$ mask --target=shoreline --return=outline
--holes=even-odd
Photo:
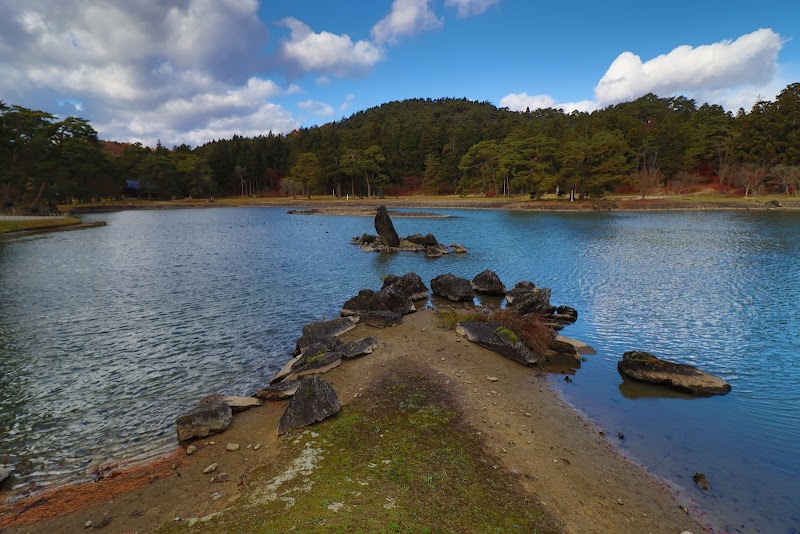
[[[333,384],[344,408],[357,399],[371,402],[364,392],[383,378],[413,367],[450,393],[463,421],[479,435],[487,454],[498,461],[503,470],[514,475],[521,488],[541,501],[547,511],[563,522],[565,532],[585,532],[591,528],[607,532],[700,532],[714,529],[681,491],[627,458],[602,430],[552,388],[541,371],[514,363],[462,339],[441,327],[434,311],[426,308],[410,315],[397,328],[377,329],[361,325],[341,337],[344,341],[368,335],[378,336],[379,346],[373,354],[346,363],[323,376]],[[0,507],[0,527],[37,527],[82,530],[87,519],[97,523],[104,517],[113,518],[114,529],[152,530],[177,517],[198,518],[236,507],[236,503],[251,490],[248,475],[266,465],[276,468],[286,464],[293,453],[290,440],[279,438],[274,430],[287,401],[271,402],[237,415],[228,431],[195,442],[200,451],[188,457],[181,447],[167,457],[125,469],[98,482],[56,488]],[[231,484],[210,484],[201,469],[213,461],[230,474]],[[242,453],[225,452],[225,442],[242,443]],[[264,444],[256,451],[244,445]],[[209,499],[212,491],[221,497]],[[324,421],[308,429],[328,424]],[[498,381],[488,381],[489,374]]]

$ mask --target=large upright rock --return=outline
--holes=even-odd
[[[233,419],[231,407],[221,402],[216,403],[200,405],[194,409],[179,416],[176,421],[176,427],[179,441],[183,441],[194,438],[202,438],[223,431],[229,427]]]
[[[487,269],[476,276],[472,279],[471,284],[472,288],[477,292],[489,295],[504,295],[506,292],[506,288],[498,276],[495,272]]]
[[[684,364],[678,364],[660,359],[649,353],[641,351],[628,351],[623,354],[623,358],[618,364],[618,370],[625,375],[636,380],[657,384],[661,384],[698,395],[724,395],[731,391],[731,386],[722,379],[700,370],[693,366]]]
[[[434,294],[448,299],[452,301],[470,301],[474,298],[475,294],[469,280],[447,273],[438,276],[431,280],[431,289]]]
[[[283,434],[291,429],[304,427],[323,420],[339,411],[341,406],[338,398],[331,384],[321,379],[316,375],[303,378],[295,394],[289,402],[285,411],[280,420],[278,428],[278,434]]]
[[[398,247],[400,244],[400,240],[398,235],[388,214],[388,212],[385,206],[381,205],[377,210],[374,222],[376,231],[382,244],[391,247]]]

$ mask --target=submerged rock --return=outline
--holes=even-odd
[[[398,247],[400,244],[400,240],[385,206],[382,205],[378,207],[374,222],[376,231],[383,245],[391,247]]]
[[[471,282],[471,286],[476,292],[491,295],[504,295],[506,292],[506,288],[498,276],[495,272],[487,269],[473,278]]]
[[[693,474],[693,480],[702,490],[707,491],[711,490],[709,481],[704,473],[698,473]]]
[[[618,364],[618,370],[625,375],[633,379],[651,383],[664,385],[699,395],[724,395],[731,391],[731,386],[722,379],[700,370],[693,366],[684,364],[678,364],[660,359],[649,353],[641,351],[629,351],[624,353],[622,359]]]
[[[280,420],[278,427],[278,434],[284,434],[290,429],[304,427],[323,420],[339,411],[341,406],[338,398],[331,384],[314,375],[303,379],[296,393],[289,402],[285,411]]]
[[[431,289],[434,294],[448,299],[452,301],[470,301],[474,298],[475,294],[469,280],[447,273],[438,276],[431,280]]]
[[[254,394],[255,397],[266,401],[278,401],[287,399],[293,396],[297,390],[300,384],[300,381],[282,381],[261,389]]]
[[[231,408],[226,404],[220,402],[201,405],[190,411],[183,414],[176,419],[176,428],[179,440],[184,441],[189,439],[205,437],[225,430],[230,426],[233,417]]]
[[[460,323],[456,328],[456,333],[465,337],[470,341],[512,360],[527,366],[534,366],[539,363],[537,358],[521,341],[514,332],[504,327],[499,323],[486,323],[469,321]]]
[[[452,243],[451,242],[450,247],[455,254],[463,254],[467,253],[467,251],[466,247],[460,244],[456,244]]]

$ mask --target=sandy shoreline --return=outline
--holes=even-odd
[[[344,364],[323,376],[332,383],[346,411],[348,404],[368,390],[372,384],[412,368],[449,392],[463,420],[480,437],[487,454],[497,459],[501,468],[514,476],[523,490],[543,503],[544,508],[561,522],[564,532],[668,533],[713,531],[701,514],[679,490],[652,475],[642,467],[627,460],[614,445],[613,428],[606,433],[578,413],[547,385],[546,378],[539,370],[523,367],[470,343],[443,329],[432,309],[409,314],[399,327],[378,330],[361,324],[341,338],[347,340],[372,335],[380,339],[375,353]],[[201,450],[189,457],[180,448],[168,458],[136,467],[95,483],[71,486],[0,506],[0,528],[13,532],[82,532],[88,519],[96,525],[108,520],[107,532],[149,532],[177,518],[200,518],[235,506],[252,491],[250,474],[266,466],[278,470],[292,460],[291,444],[276,435],[277,424],[286,402],[271,402],[236,416],[230,429],[197,443]],[[230,482],[213,485],[201,470],[214,461],[230,476]],[[225,450],[226,443],[241,443],[243,449],[234,453]],[[261,445],[257,451],[247,446]]]

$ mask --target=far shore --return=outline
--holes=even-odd
[[[374,209],[383,204],[389,209],[475,209],[555,212],[642,211],[679,211],[782,210],[791,211],[800,210],[800,197],[794,196],[776,195],[760,197],[734,197],[718,195],[687,195],[656,197],[624,196],[610,195],[605,198],[570,201],[550,195],[541,200],[534,200],[525,195],[489,198],[476,196],[420,196],[410,196],[337,199],[330,196],[314,196],[310,199],[281,197],[238,197],[166,201],[149,201],[136,199],[58,206],[61,211],[76,214],[135,210],[228,207],[277,207],[305,211],[314,209],[314,214],[368,216],[374,215]]]
[[[545,374],[534,368],[527,368],[470,343],[443,327],[434,310],[426,309],[410,314],[397,328],[379,329],[361,325],[342,336],[343,341],[376,335],[380,343],[374,353],[345,363],[323,376],[333,385],[344,409],[338,416],[282,438],[276,434],[277,423],[288,401],[270,402],[237,415],[227,431],[195,442],[199,450],[189,457],[181,446],[167,458],[128,469],[115,469],[99,482],[64,487],[15,501],[0,501],[0,528],[13,532],[79,532],[92,525],[110,525],[114,532],[246,531],[251,521],[259,520],[268,528],[272,521],[288,521],[302,531],[342,530],[341,520],[368,530],[371,519],[392,517],[394,505],[414,507],[414,495],[389,494],[378,473],[406,457],[400,456],[362,466],[357,478],[349,479],[347,470],[335,484],[354,486],[339,495],[316,495],[315,509],[287,505],[326,483],[313,473],[336,473],[353,467],[341,459],[375,450],[393,428],[377,429],[359,436],[355,450],[339,448],[330,427],[345,433],[353,415],[385,405],[391,392],[383,388],[389,379],[412,401],[422,384],[446,394],[464,432],[481,447],[481,462],[501,474],[516,494],[540,507],[557,532],[673,533],[714,531],[703,511],[694,508],[690,493],[653,476],[640,465],[626,459],[614,443],[615,429],[602,429],[581,415],[548,386]],[[287,475],[312,445],[324,453],[308,465],[298,481]],[[215,473],[226,472],[225,481],[218,483],[202,471],[212,463],[220,465]],[[233,442],[242,446],[232,453],[225,445]],[[439,479],[432,476],[419,484],[437,484]],[[455,512],[442,508],[442,522]],[[431,459],[415,458],[411,449],[411,460],[425,462]]]

